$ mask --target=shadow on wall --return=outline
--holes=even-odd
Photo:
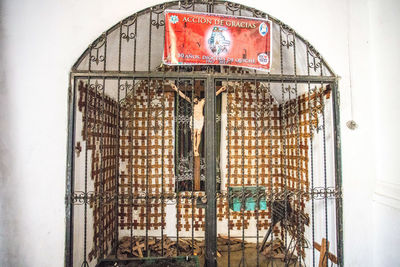
[[[17,232],[17,225],[14,221],[18,220],[10,210],[15,210],[15,201],[11,201],[13,197],[11,188],[14,188],[12,179],[14,170],[13,157],[14,159],[13,150],[14,146],[11,141],[11,131],[12,127],[10,117],[12,113],[10,106],[10,96],[7,90],[6,67],[7,63],[4,46],[4,38],[0,38],[0,130],[0,201],[0,266],[14,266],[10,259],[16,258],[16,251],[13,250],[14,246],[9,246],[12,242],[12,233]],[[0,35],[5,37],[4,30],[4,24],[3,19],[0,19]],[[0,2],[0,18],[3,18],[3,2]]]

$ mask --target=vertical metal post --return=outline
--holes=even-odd
[[[227,90],[226,106],[227,112],[227,167],[227,202],[229,206],[230,200],[230,193],[229,189],[231,185],[230,183],[231,179],[230,151],[231,147],[231,135],[232,123],[230,118],[231,110],[231,104],[232,100],[229,99],[229,93],[230,95],[229,89],[230,87],[227,78],[226,82]],[[228,212],[227,210],[228,220],[227,228],[228,236],[228,267],[232,266],[231,265],[231,248],[230,227],[230,209],[228,205]],[[230,69],[228,68],[228,73]]]
[[[179,232],[180,226],[179,228],[180,222],[180,192],[179,183],[176,178],[175,180],[176,196],[176,245],[177,243],[176,255],[179,256]],[[178,147],[180,147],[178,145],[180,141],[180,132],[181,124],[179,120],[175,120],[175,126],[176,124],[175,130],[176,134],[175,135],[175,141]],[[178,117],[180,110],[181,106],[180,108],[179,94],[177,92],[175,97],[176,101],[176,114]],[[175,156],[178,160],[179,163],[182,160],[177,148],[175,152]],[[177,177],[180,173],[180,172],[179,168],[175,168]],[[176,83],[179,87],[180,81],[179,77],[176,81]]]
[[[115,258],[118,258],[118,251],[119,229],[118,225],[119,219],[118,209],[119,199],[119,182],[120,178],[119,174],[120,156],[120,130],[119,132],[120,126],[120,106],[118,103],[117,110],[117,115],[116,122],[117,120],[116,137],[116,156],[115,185],[115,205],[114,209],[115,215],[115,221],[114,222],[115,224],[113,245],[111,246],[114,246],[113,251],[114,249]],[[117,100],[119,104],[120,102],[120,92],[121,80],[122,79],[118,78],[118,87]]]
[[[75,119],[75,78],[72,86],[72,79],[70,73],[70,82],[68,100],[68,134],[67,153],[66,190],[66,226],[65,249],[65,267],[73,266],[73,206],[72,202],[73,182],[73,174],[74,166],[73,161],[74,157],[74,153],[73,149],[74,145]]]
[[[340,106],[340,97],[338,89],[338,83],[337,81],[333,84],[332,93],[333,118],[334,122],[334,151],[335,173],[335,184],[338,194],[336,197],[336,224],[337,246],[338,266],[344,266],[343,245],[343,215],[342,192],[342,173],[341,150],[340,127],[340,112],[339,114]]]
[[[147,112],[146,117],[147,115],[146,136],[146,180],[145,184],[146,188],[146,219],[145,240],[145,244],[146,256],[150,258],[149,242],[148,244],[150,225],[150,220],[149,193],[150,195],[149,188],[149,181],[150,177],[149,172],[150,172],[149,161],[152,159],[149,159],[149,155],[150,151],[149,147],[150,139],[150,118],[151,114],[150,95],[150,88],[152,80],[151,81],[148,77],[147,82]]]
[[[135,115],[134,105],[135,103],[133,98],[136,94],[135,85],[135,80],[133,77],[132,84],[132,97],[128,106],[129,108],[129,121],[125,126],[125,123],[123,127],[127,127],[129,135],[129,159],[128,164],[130,169],[128,173],[130,174],[129,185],[129,206],[128,210],[129,214],[128,218],[130,218],[130,249],[132,254],[133,244],[133,227],[134,217],[133,219],[134,214],[133,212],[134,206],[133,185],[134,187],[133,178],[134,180],[133,173],[134,169],[133,164],[133,155],[134,157],[133,150],[134,152],[133,143],[133,138],[135,123],[134,125]],[[128,88],[126,88],[126,93],[125,98],[129,97],[128,96]],[[137,200],[137,204],[141,203]],[[121,130],[124,131],[124,128]]]
[[[191,207],[192,211],[191,234],[191,241],[193,245],[194,243],[194,223],[195,219],[194,215],[195,207],[195,193],[194,195],[195,187],[195,181],[194,183],[195,178],[193,174],[193,177],[191,191]],[[194,139],[194,127],[193,129],[194,123],[194,104],[195,84],[195,80],[194,78],[190,81],[192,82],[191,91],[191,110],[192,114],[191,119],[191,127],[190,132],[191,130],[191,137],[193,141]],[[192,163],[192,173],[196,172],[195,171],[195,160],[193,160]],[[191,154],[193,159],[195,159],[194,149],[191,149]],[[194,255],[194,246],[192,246],[192,250],[191,251],[192,255]]]
[[[259,243],[259,229],[260,221],[259,223],[260,199],[258,196],[260,187],[259,182],[259,143],[258,145],[259,137],[259,130],[258,126],[259,120],[261,116],[261,112],[262,112],[259,108],[260,94],[259,90],[261,87],[261,82],[259,87],[257,84],[257,78],[256,80],[255,78],[254,83],[256,94],[256,105],[254,122],[255,124],[255,146],[256,168],[256,191],[257,197],[253,198],[256,199],[256,207],[255,211],[256,223],[256,245],[257,251],[256,266],[258,267],[260,266]],[[263,105],[265,104],[264,102]]]
[[[216,235],[217,226],[216,215],[216,165],[215,142],[215,112],[216,108],[215,93],[215,85],[213,76],[209,75],[206,82],[205,93],[206,102],[205,107],[205,140],[206,174],[206,192],[207,196],[206,219],[206,224],[205,239],[206,243],[205,265],[208,267],[212,267],[217,266],[216,255],[217,244]]]
[[[242,178],[241,180],[242,184],[241,189],[242,189],[241,194],[242,192],[241,199],[241,205],[242,227],[242,245],[241,243],[242,255],[241,262],[243,266],[244,267],[246,266],[245,255],[245,200],[246,202],[245,193],[245,181],[244,183],[245,177],[245,157],[244,152],[245,154],[245,149],[244,144],[245,140],[244,136],[245,134],[244,129],[245,131],[244,124],[244,104],[245,94],[243,81],[241,78],[240,82],[241,104],[241,122],[240,126],[241,130],[241,174]]]
[[[106,104],[105,97],[105,79],[103,76],[100,87],[96,86],[95,89],[96,95],[99,89],[101,90],[101,97],[99,96],[100,109],[99,121],[94,123],[97,123],[100,128],[100,142],[99,146],[101,162],[100,163],[100,182],[99,197],[100,195],[99,202],[99,217],[100,225],[99,236],[100,256],[97,260],[99,261],[105,257],[107,253],[105,244],[106,235],[105,230],[106,227],[105,222],[106,218],[105,211],[105,206],[104,201],[109,201],[105,197],[105,187],[106,189],[105,180],[105,163],[104,156],[105,150],[104,146],[105,140],[104,133],[106,125],[105,124],[105,108]]]

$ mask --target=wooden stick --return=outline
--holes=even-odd
[[[234,238],[231,237],[229,240],[228,236],[223,235],[219,234],[218,233],[218,237],[222,239],[224,239],[228,241],[230,240],[231,242],[231,244],[236,243],[242,243],[242,239]],[[245,244],[248,242],[244,241]]]
[[[200,156],[195,156],[194,159],[195,159],[194,174],[194,190],[196,191],[200,191],[201,186],[200,185],[200,175],[201,177],[200,170],[201,170],[200,165]]]

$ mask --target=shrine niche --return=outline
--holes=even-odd
[[[338,142],[337,77],[316,50],[292,29],[278,20],[260,11],[226,1],[177,1],[155,6],[124,19],[94,41],[76,63],[71,72],[69,159],[67,198],[67,235],[66,266],[138,266],[150,258],[157,258],[161,267],[165,257],[172,261],[164,264],[191,266],[195,262],[209,266],[235,266],[241,264],[251,266],[283,265],[324,266],[331,263],[342,266],[340,147]],[[235,66],[218,66],[196,65],[169,66],[162,64],[165,20],[163,13],[166,9],[220,14],[268,20],[271,33],[271,45],[269,72]],[[260,26],[259,32],[268,30]],[[187,257],[187,264],[180,261]]]

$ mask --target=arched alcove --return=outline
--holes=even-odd
[[[66,266],[112,266],[116,264],[127,264],[127,258],[198,255],[201,263],[225,266],[235,265],[242,261],[250,266],[262,266],[283,256],[286,263],[313,266],[320,260],[319,250],[330,243],[330,259],[342,265],[342,233],[340,147],[338,126],[337,77],[317,51],[290,27],[261,11],[230,2],[220,1],[174,1],[151,7],[136,13],[113,26],[94,41],[73,66],[71,73],[69,144],[67,179],[67,227]],[[272,24],[272,65],[269,73],[230,66],[166,66],[161,64],[164,42],[164,13],[166,9],[202,12],[269,19]],[[194,148],[196,97],[206,100],[198,156]],[[281,252],[258,250],[270,228],[269,242],[280,240]],[[180,90],[181,94],[174,92],[174,85]]]

